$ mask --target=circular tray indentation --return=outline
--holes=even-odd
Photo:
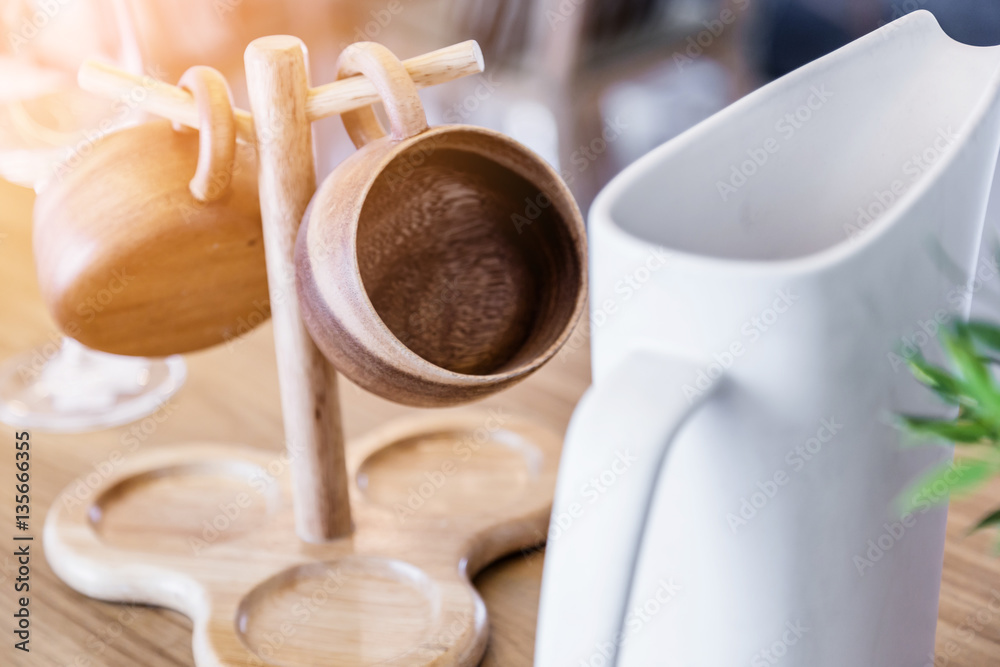
[[[477,428],[473,429],[437,429],[411,434],[389,442],[366,458],[358,468],[357,483],[363,495],[371,502],[408,515],[424,514],[433,516],[478,515],[489,514],[514,504],[524,497],[527,487],[539,476],[544,456],[536,446],[514,430]]]
[[[310,563],[285,570],[255,587],[240,604],[236,621],[239,634],[246,647],[267,664],[291,667],[326,664],[344,667],[384,664],[407,664],[405,656],[431,640],[431,633],[439,618],[441,605],[439,588],[421,569],[402,561],[379,558],[345,557],[331,561]]]
[[[280,495],[276,481],[261,467],[251,463],[232,460],[185,464],[145,472],[123,479],[100,495],[90,509],[90,521],[103,542],[122,548],[144,551],[154,542],[157,550],[196,556],[213,545],[238,539],[261,526],[280,504]]]

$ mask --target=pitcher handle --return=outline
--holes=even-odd
[[[694,379],[705,367],[696,362],[660,351],[634,350],[611,372],[590,387],[578,405],[569,424],[560,465],[545,560],[535,650],[535,667],[578,667],[600,653],[602,665],[615,666],[637,559],[656,486],[674,438],[689,416],[720,386],[717,380],[684,393],[682,386],[696,387]],[[591,502],[583,497],[585,487],[607,470],[615,456],[621,461],[633,460],[618,482],[604,488],[604,493]]]

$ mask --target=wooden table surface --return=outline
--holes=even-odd
[[[182,666],[192,664],[191,623],[180,614],[151,608],[118,606],[88,599],[67,588],[53,574],[39,550],[33,553],[31,577],[32,653],[13,650],[10,627],[16,599],[14,584],[16,565],[6,546],[0,552],[0,613],[3,642],[1,665],[89,667],[96,665]],[[139,450],[192,440],[238,442],[278,451],[282,438],[271,327],[265,325],[242,340],[187,357],[188,381],[171,402],[174,409],[141,443]],[[965,538],[964,530],[989,508],[1000,505],[999,484],[987,493],[952,505],[938,633],[938,659],[934,666],[983,667],[1000,664],[1000,597],[1000,561],[990,553],[992,534]],[[0,360],[59,338],[40,302],[30,250],[31,192],[0,182],[0,307]],[[489,567],[474,580],[490,613],[491,639],[483,665],[502,667],[530,666],[543,553],[538,551],[513,555]],[[32,531],[39,540],[43,515],[63,488],[118,448],[127,427],[82,435],[54,435],[32,432]],[[589,345],[582,334],[544,369],[524,383],[485,402],[564,429],[574,405],[589,382]],[[343,381],[344,424],[349,438],[411,410],[384,401]],[[4,446],[0,458],[0,479],[10,483],[14,475],[12,447]],[[0,504],[0,525],[13,526],[14,505],[7,489]],[[13,429],[0,425],[0,441],[13,443]]]

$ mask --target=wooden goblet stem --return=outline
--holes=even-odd
[[[122,99],[133,102],[147,111],[192,128],[198,128],[199,116],[193,97],[187,91],[149,77],[136,76],[106,63],[90,60],[82,65],[77,76],[81,88],[110,99]],[[477,43],[473,39],[406,60],[403,64],[418,88],[428,87],[482,72],[484,68],[483,56]],[[365,77],[357,76],[316,87],[309,91],[305,103],[306,116],[309,122],[379,102],[379,97],[374,87]],[[236,108],[235,113],[238,137],[248,143],[254,140],[253,122],[249,112]]]
[[[351,531],[351,523],[342,428],[335,372],[311,339],[303,323],[296,292],[293,255],[297,230],[316,186],[311,127],[307,109],[309,91],[306,47],[300,39],[288,36],[272,36],[254,40],[245,51],[245,64],[249,96],[257,135],[259,187],[268,280],[272,296],[271,305],[284,425],[294,484],[293,489],[297,532],[304,541],[321,542],[345,535]]]

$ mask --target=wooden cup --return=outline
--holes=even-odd
[[[339,62],[339,78],[361,73],[378,88],[392,131],[387,137],[370,106],[343,114],[344,125],[359,150],[333,171],[314,196],[298,234],[295,258],[299,297],[309,333],[334,366],[358,385],[391,400],[418,406],[448,405],[477,399],[521,380],[551,358],[566,340],[585,306],[585,238],[583,222],[570,192],[555,171],[530,150],[502,134],[480,127],[454,125],[429,128],[414,84],[397,58],[381,44],[356,43],[344,50]]]
[[[151,122],[107,135],[80,149],[78,164],[67,163],[38,196],[34,212],[34,250],[42,295],[58,326],[67,334],[94,349],[125,355],[161,356],[198,350],[239,336],[270,317],[254,147],[236,144],[236,128],[227,84],[220,73],[204,66],[188,70],[179,84],[192,90],[201,113],[200,133],[174,130],[169,121]]]

